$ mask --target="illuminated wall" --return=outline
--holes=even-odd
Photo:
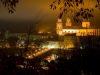
[[[70,34],[76,34],[76,36],[88,36],[86,35],[95,36],[100,36],[100,29],[63,29],[62,32],[63,30],[63,35]]]
[[[81,28],[73,29],[74,28],[70,29],[64,29],[62,25],[63,25],[62,22],[62,20],[60,19],[58,19],[57,24],[56,30],[58,35],[62,35],[71,34],[76,34],[76,36],[88,36],[86,35],[95,36],[100,36],[100,29],[99,28],[97,29],[93,28],[95,29],[91,28],[93,29],[90,29],[90,22],[86,21],[87,22],[82,22],[82,28],[80,29]],[[67,17],[66,26],[71,26],[71,20],[68,18]]]
[[[100,36],[100,29],[80,29],[80,30],[77,34],[76,32],[76,36],[89,36],[87,35],[94,36]]]
[[[81,30],[77,29],[63,29],[62,32],[63,30],[63,34],[70,33],[70,34],[75,33],[77,33]]]

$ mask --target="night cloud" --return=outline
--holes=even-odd
[[[52,30],[55,27],[59,12],[58,14],[58,10],[54,11],[50,10],[50,6],[49,8],[50,3],[54,0],[20,0],[20,2],[17,6],[16,11],[14,14],[9,14],[6,8],[5,10],[3,7],[0,7],[0,20],[3,22],[0,22],[2,25],[2,27],[1,28],[6,25],[8,28],[14,28],[11,26],[16,25],[18,29],[19,26],[19,30],[22,26],[24,31],[24,25],[26,25],[27,23],[27,26],[29,22],[33,24],[35,22],[33,21],[38,21],[39,19],[40,23],[37,25],[43,26],[43,25],[51,27],[50,29]],[[99,23],[100,17],[100,11],[96,10],[95,10],[93,14],[94,14],[95,17],[94,18],[92,21],[92,23],[94,23],[98,25],[100,25],[100,21]],[[6,21],[10,22],[11,25],[10,25],[4,22],[8,22]],[[93,5],[93,3],[89,3],[91,4],[92,7]],[[86,7],[88,4],[87,2],[87,4]]]

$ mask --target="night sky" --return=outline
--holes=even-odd
[[[50,30],[53,31],[56,25],[56,23],[58,16],[59,12],[56,10],[57,11],[52,11],[49,6],[50,4],[53,0],[20,0],[20,1],[17,5],[16,12],[13,14],[9,14],[7,9],[3,8],[2,4],[0,7],[0,29],[8,29],[9,31],[18,32],[23,32],[27,30],[27,26],[29,25],[33,25],[33,29],[39,29],[37,30],[41,29],[45,31],[47,30],[50,31]],[[94,14],[94,18],[91,21],[92,24],[96,25],[100,25],[100,11],[96,10],[95,10],[93,14]],[[90,7],[94,6],[93,5],[93,3],[89,3],[92,5]],[[88,5],[88,2],[87,3]]]

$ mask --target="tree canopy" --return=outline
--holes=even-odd
[[[20,0],[0,0],[0,1],[3,5],[6,9],[7,8],[9,13],[13,13],[17,10],[15,10],[16,6],[19,1]]]
[[[90,7],[84,8],[84,4],[85,5],[87,0],[56,0],[52,1],[52,3],[50,4],[50,8],[53,10],[59,9],[60,14],[59,12],[59,17],[60,19],[63,15],[64,14],[72,13],[70,14],[73,16],[73,20],[77,22],[81,20],[82,19],[89,19],[93,17],[92,11],[93,12],[94,11],[94,7],[100,10],[100,0],[89,0],[89,2],[93,1],[97,1],[96,2],[93,8],[88,8]],[[19,1],[20,0],[0,0],[0,1],[3,5],[4,7],[8,9],[9,13],[14,13],[16,10],[16,6]],[[89,6],[91,6],[90,4]]]
[[[50,4],[50,8],[53,10],[59,9],[60,14],[59,12],[59,18],[63,18],[61,17],[65,14],[71,13],[70,14],[73,18],[73,20],[77,22],[81,20],[82,19],[89,19],[93,17],[92,11],[93,13],[94,9],[95,8],[96,8],[100,10],[100,0],[96,0],[96,3],[95,3],[93,8],[89,8],[89,7],[84,8],[85,4],[86,4],[86,0],[55,0]],[[89,2],[93,1],[94,0],[89,0]]]

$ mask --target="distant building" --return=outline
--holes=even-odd
[[[65,25],[63,24],[62,19],[58,19],[57,23],[56,24],[56,32],[58,35],[62,35],[63,36],[69,34],[75,34],[77,36],[88,36],[86,35],[95,36],[100,36],[100,29],[97,27],[98,28],[90,26],[90,22],[88,21],[83,21],[81,26],[72,26],[71,19],[69,18],[67,18]]]

